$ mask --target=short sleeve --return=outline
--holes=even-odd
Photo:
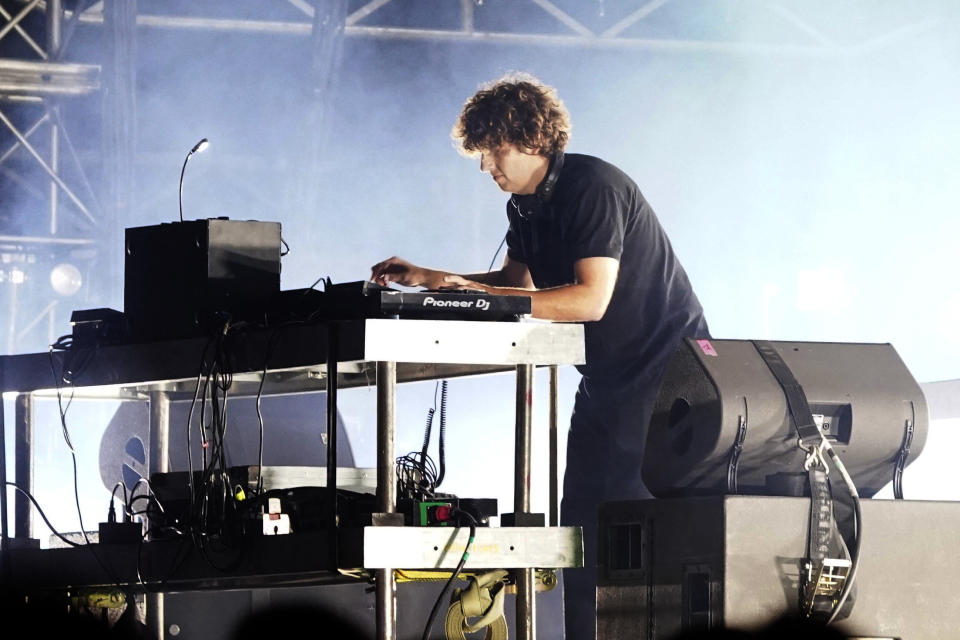
[[[591,257],[608,257],[620,260],[623,250],[624,238],[627,212],[622,198],[612,186],[603,184],[589,185],[577,199],[571,203],[564,221],[566,242],[573,261]]]

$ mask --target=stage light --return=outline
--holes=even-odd
[[[2,274],[5,278],[6,281],[14,285],[18,285],[23,284],[26,280],[26,272],[16,267],[14,267]]]
[[[62,296],[72,296],[80,289],[83,283],[82,275],[79,269],[75,266],[69,263],[61,263],[54,267],[50,274],[50,281],[53,288],[56,293]]]

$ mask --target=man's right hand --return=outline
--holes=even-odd
[[[420,267],[398,257],[394,256],[378,263],[371,268],[371,281],[384,286],[394,283],[405,286],[419,286],[431,289],[439,289],[450,286],[444,282],[444,278],[448,273],[431,269]]]

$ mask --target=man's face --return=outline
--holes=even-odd
[[[511,143],[506,143],[496,148],[481,150],[481,171],[490,173],[493,179],[502,191],[523,195],[534,193],[538,185],[542,180],[549,165],[549,159],[534,151],[522,149]]]

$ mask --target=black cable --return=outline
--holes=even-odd
[[[432,429],[433,419],[435,415],[435,407],[428,410],[425,428],[425,432],[420,455],[420,461],[426,461],[428,454],[428,450]]]
[[[65,409],[63,405],[60,383],[62,375],[57,374],[53,357],[53,347],[49,351],[49,359],[55,385],[58,409],[63,435],[71,455],[73,475],[74,494],[80,530],[85,542],[85,547],[89,549],[97,563],[111,582],[116,585],[119,590],[124,591],[121,583],[103,561],[88,537],[83,521],[79,498],[78,476],[76,454],[70,439],[69,432],[66,421],[66,413],[72,403],[74,390],[71,386],[71,396]]]
[[[144,544],[151,530],[149,529],[143,532],[138,543],[136,570],[137,583],[143,586],[145,583],[142,577],[141,569],[142,563],[142,552]]]
[[[76,456],[74,452],[71,452],[73,475],[74,494],[79,523],[81,532],[87,545],[91,544],[86,531],[84,524],[83,525],[82,513],[79,500],[78,476]]]
[[[149,481],[145,478],[141,477],[137,481],[131,491],[131,498],[129,504],[131,511],[133,503],[138,500],[145,499],[149,501],[151,500],[155,503],[161,514],[166,514],[166,511],[158,498]],[[141,483],[145,484],[147,488],[147,494],[135,495],[137,488]]]
[[[37,501],[29,492],[22,488],[14,482],[4,480],[2,484],[10,486],[19,491],[31,501],[47,526],[54,535],[69,546],[75,547],[84,546],[70,540],[58,532],[52,525]]]
[[[420,452],[412,452],[396,459],[398,493],[402,496],[412,499],[435,498],[437,489],[445,474],[445,451],[446,405],[448,382],[445,380],[436,384],[434,398],[434,407],[428,410],[424,437]],[[438,471],[428,452],[432,431],[433,420],[437,411],[437,396],[440,391],[439,459],[440,467]]]
[[[79,491],[77,465],[75,449],[72,444],[66,420],[66,412],[68,411],[73,399],[73,387],[71,387],[71,395],[65,408],[63,404],[60,382],[61,376],[57,374],[55,367],[52,348],[48,351],[51,369],[54,379],[56,391],[58,409],[62,430],[62,434],[71,456],[72,462],[74,495],[78,518],[80,526],[80,531],[87,545],[91,544],[84,525],[82,515],[79,498]]]
[[[441,384],[440,409],[439,440],[439,473],[436,482],[436,487],[440,486],[445,476],[445,442],[446,420],[446,412],[448,381],[444,379]]]
[[[205,518],[206,504],[208,497],[207,484],[210,476],[207,455],[210,443],[207,433],[206,414],[207,394],[209,389],[214,396],[214,384],[212,379],[217,367],[221,340],[226,324],[211,334],[202,351],[195,389],[189,410],[186,426],[188,470],[189,508],[185,524],[186,528],[193,540],[196,548],[206,557],[204,550],[204,538],[206,534]],[[200,412],[198,428],[201,436],[202,470],[202,492],[194,481],[194,465],[192,453],[192,423],[198,400],[200,404]],[[207,360],[213,346],[213,358]]]
[[[322,276],[317,279],[308,287],[304,291],[304,296],[309,290],[313,290],[317,285],[326,280],[329,283],[330,280],[328,276]],[[326,285],[325,288],[326,290]]]
[[[432,408],[428,410],[427,418],[425,428],[425,432],[421,452],[421,460],[425,460],[427,458],[429,443],[432,431],[433,419],[436,413],[437,407],[437,400],[440,383],[438,380],[435,384],[434,400]]]
[[[286,251],[282,252],[281,251],[280,257],[284,257],[290,253],[290,247],[288,243],[284,240],[282,236],[281,236],[280,240],[282,244],[286,247]]]
[[[73,342],[72,336],[63,336],[50,346],[52,350],[64,350],[63,367],[61,378],[65,384],[73,385],[75,381],[90,365],[94,360],[99,351],[99,344],[87,347],[77,347]]]
[[[49,346],[54,350],[69,350],[72,346],[73,338],[71,334],[67,334],[59,337]]]
[[[263,482],[263,455],[264,433],[265,428],[261,405],[262,394],[263,390],[269,363],[274,348],[279,339],[279,331],[275,330],[268,341],[260,382],[258,388],[255,404],[258,421],[258,433],[259,437],[258,448],[258,479],[256,489],[257,496],[262,492]]]
[[[197,382],[193,398],[189,408],[186,426],[186,438],[188,469],[189,504],[188,519],[194,512],[195,498],[194,473],[192,451],[192,421],[197,401],[200,391],[207,351],[212,341],[212,336],[207,342],[201,355],[200,369],[197,376]]]
[[[207,370],[201,407],[201,424],[203,424],[206,404],[206,391],[210,392],[210,410],[209,437],[204,431],[204,466],[202,475],[204,489],[197,524],[202,535],[210,533],[209,509],[211,500],[215,497],[219,482],[221,507],[225,504],[223,475],[226,469],[223,437],[225,430],[225,414],[226,398],[219,393],[230,386],[232,378],[222,371],[224,367],[223,344],[224,338],[229,330],[229,321],[225,321],[222,329],[218,329],[215,336],[213,357]],[[225,514],[225,510],[221,508],[220,514]],[[207,458],[208,448],[210,456]]]
[[[71,385],[71,394],[66,407],[64,407],[63,403],[60,383],[62,379],[62,374],[57,373],[53,356],[53,350],[52,346],[48,352],[50,366],[55,385],[58,409],[63,436],[66,444],[70,452],[74,453],[74,448],[72,444],[66,422],[66,413],[69,409],[72,403],[74,390]]]
[[[474,517],[470,514],[457,508],[451,510],[451,514],[456,518],[463,516],[469,520],[470,535],[462,556],[454,572],[446,583],[438,597],[430,613],[422,636],[422,640],[428,640],[431,629],[439,612],[440,608],[456,579],[462,570],[469,556],[469,550],[475,540],[477,523]],[[457,528],[459,529],[460,525],[458,520]]]
[[[131,502],[129,498],[126,486],[123,481],[118,481],[114,486],[111,492],[110,513],[112,517],[114,512],[113,507],[113,501],[115,497],[117,488],[119,487],[123,488],[123,493],[124,515],[129,516],[130,514]]]
[[[411,452],[405,456],[399,457],[396,461],[398,492],[399,496],[413,500],[420,499],[433,499],[437,474],[435,465],[430,457],[422,458],[420,452]]]
[[[230,482],[225,437],[228,425],[230,391],[235,367],[231,346],[233,331],[259,325],[248,323],[234,323],[225,315],[206,350],[209,356],[202,359],[199,386],[195,391],[195,397],[201,404],[200,425],[204,442],[201,481],[192,491],[193,501],[186,525],[195,546],[206,562],[217,571],[231,570],[242,558],[245,550],[235,544],[242,539],[243,522]],[[210,554],[222,551],[237,551],[240,555],[225,567]],[[264,362],[269,363],[269,353]]]
[[[140,496],[135,496],[131,502],[131,515],[149,515],[148,508],[140,511],[132,511],[132,505],[137,502],[142,500],[151,501],[155,501],[155,497],[151,495],[145,494],[141,494]],[[157,500],[156,503],[160,509],[161,513],[165,513],[162,507]]]
[[[258,475],[256,491],[258,495],[262,491],[263,483],[263,454],[264,432],[264,420],[261,405],[262,393],[267,371],[267,363],[268,359],[266,357],[255,401],[255,405],[258,422]]]
[[[507,234],[505,234],[502,239],[494,255],[491,260],[491,262],[488,268],[487,273],[491,272],[497,257],[506,242]]]

